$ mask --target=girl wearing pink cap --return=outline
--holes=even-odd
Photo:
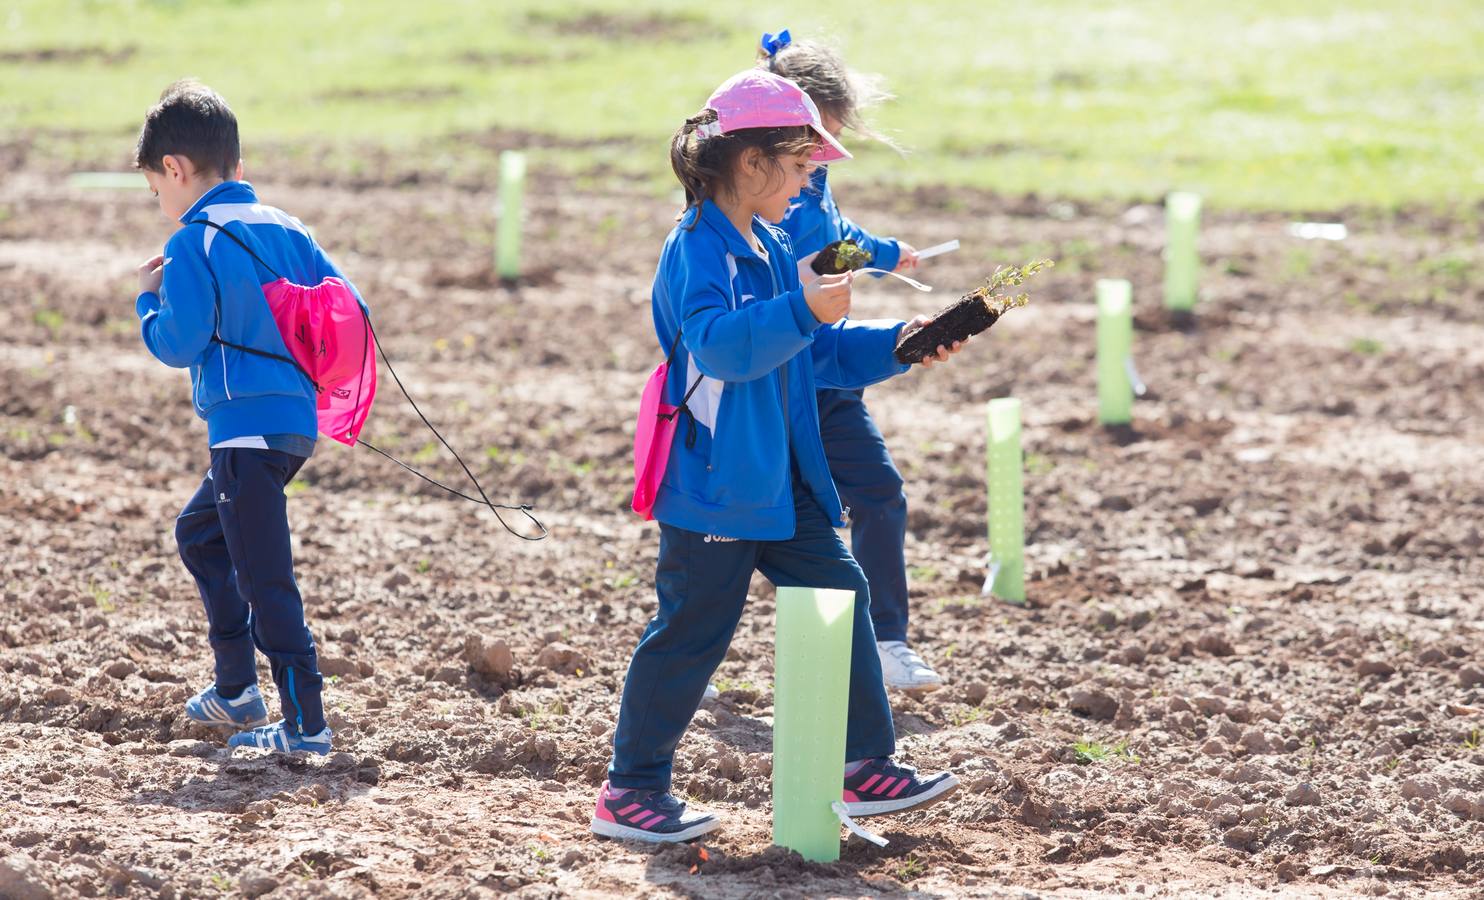
[[[859,389],[906,371],[891,355],[904,322],[848,320],[852,275],[825,276],[803,283],[787,236],[776,227],[818,163],[850,158],[822,124],[817,107],[797,84],[754,68],[728,79],[673,136],[670,162],[686,193],[686,208],[663,248],[652,292],[652,311],[659,347],[670,354],[664,402],[677,410],[678,429],[652,504],[661,534],[656,580],[659,607],[635,650],[624,686],[608,779],[600,792],[590,827],[599,835],[650,841],[685,841],[713,831],[721,824],[713,814],[690,811],[670,793],[673,756],[740,619],[752,573],[759,570],[776,585],[846,589],[856,593],[842,797],[849,815],[866,816],[907,810],[944,798],[958,785],[949,772],[925,778],[893,762],[894,729],[871,623],[868,582],[834,530],[845,518],[820,438],[816,386]],[[946,359],[956,346],[923,361]]]

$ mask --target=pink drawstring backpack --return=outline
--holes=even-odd
[[[274,320],[292,358],[223,340],[215,328],[212,340],[224,346],[294,365],[315,386],[318,428],[325,435],[348,446],[356,445],[376,394],[376,364],[371,350],[373,337],[367,314],[347,285],[340,278],[326,277],[316,286],[297,285],[273,270],[243,241],[221,225],[205,219],[196,220],[219,231],[243,249],[277,279],[261,287]],[[219,329],[220,310],[218,305],[217,320]]]
[[[326,277],[316,286],[299,285],[278,274],[248,244],[221,225],[204,218],[192,221],[216,229],[244,250],[277,280],[262,286],[264,298],[291,357],[225,341],[219,336],[220,296],[216,298],[217,306],[212,341],[233,349],[293,365],[311,382],[316,392],[317,422],[320,433],[349,446],[362,446],[387,458],[425,481],[453,495],[489,508],[507,531],[526,541],[543,540],[550,532],[532,513],[530,504],[512,505],[492,503],[466,463],[423,413],[402,384],[378,339],[368,315],[346,283],[337,277]],[[405,398],[431,432],[455,458],[480,495],[476,498],[443,484],[359,437],[376,394],[377,374],[373,344]],[[513,529],[500,514],[500,509],[522,512],[539,531],[534,537]]]
[[[666,360],[657,366],[647,381],[643,390],[636,426],[634,453],[635,486],[632,503],[633,510],[647,521],[653,520],[653,509],[667,465],[680,411],[684,411],[690,419],[690,429],[687,436],[687,446],[693,446],[695,438],[695,423],[687,405],[703,376],[698,374],[695,381],[687,391],[678,408],[663,401],[668,372],[682,336],[678,331]]]
[[[265,285],[263,289],[276,324],[298,366],[316,386],[318,427],[324,435],[353,447],[368,416],[376,391],[376,369],[368,320],[352,292],[339,278],[327,277],[317,286],[307,287],[281,279]]]

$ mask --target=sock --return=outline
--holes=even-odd
[[[225,685],[217,684],[216,689],[218,695],[227,700],[233,700],[238,699],[247,688],[251,686],[247,684],[241,685]]]

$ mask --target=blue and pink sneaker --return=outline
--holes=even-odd
[[[606,781],[600,792],[591,824],[592,832],[603,837],[650,842],[681,842],[691,840],[720,828],[720,821],[711,813],[686,813],[686,804],[665,791],[611,788]]]
[[[950,773],[944,772],[924,780],[918,777],[914,769],[894,764],[890,758],[873,758],[847,765],[842,799],[847,814],[852,817],[863,817],[900,812],[929,805],[947,797],[958,787],[959,781]]]

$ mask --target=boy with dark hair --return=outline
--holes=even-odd
[[[198,82],[173,83],[146,115],[134,159],[166,215],[183,223],[160,254],[138,267],[140,291],[136,304],[145,346],[165,365],[190,368],[195,412],[206,421],[211,462],[206,478],[175,521],[180,556],[196,582],[205,606],[215,661],[215,683],[186,702],[186,714],[195,721],[239,729],[228,745],[327,754],[332,745],[321,702],[322,679],[293,571],[284,489],[314,450],[317,429],[316,388],[287,358],[290,353],[264,298],[263,285],[282,275],[295,283],[314,284],[329,276],[345,279],[297,219],[259,202],[251,185],[243,180],[236,118],[221,96]],[[257,681],[254,646],[267,656],[284,718],[270,726]]]

